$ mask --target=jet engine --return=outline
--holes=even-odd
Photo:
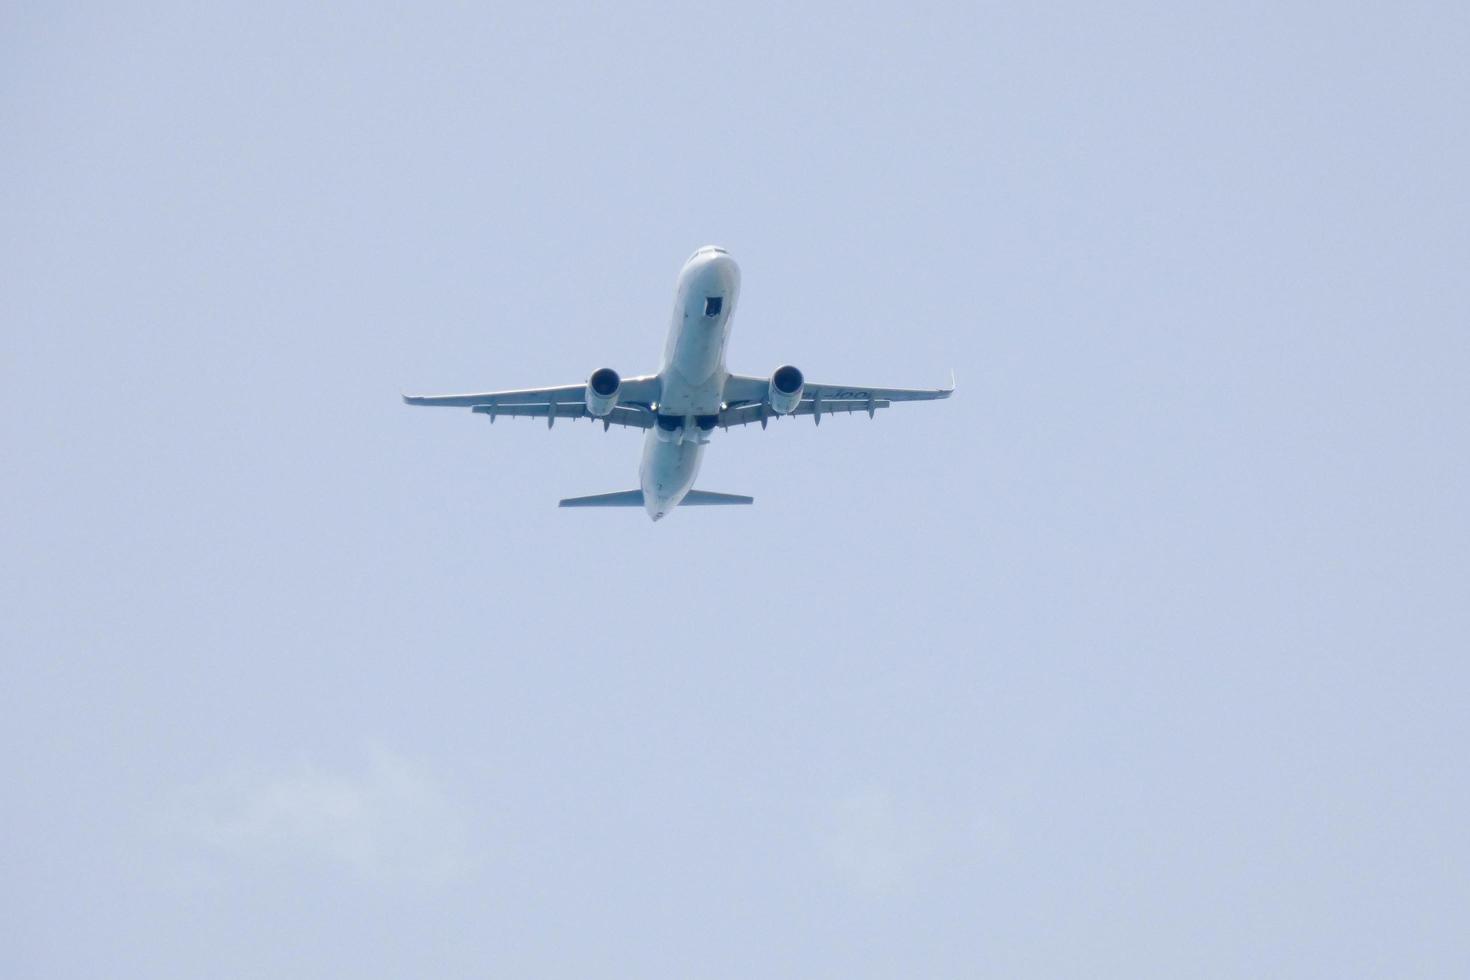
[[[804,384],[804,376],[800,370],[790,364],[777,368],[770,379],[768,399],[773,411],[780,415],[786,415],[795,410],[800,402]]]
[[[590,415],[600,418],[610,415],[618,399],[621,381],[619,374],[610,368],[602,368],[593,372],[587,383],[585,397],[587,409]]]

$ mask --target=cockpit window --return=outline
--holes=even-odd
[[[727,250],[721,247],[715,246],[705,246],[696,250],[690,257],[689,262],[701,255],[708,254],[728,254]]]
[[[722,297],[718,296],[706,297],[704,315],[711,318],[718,316],[722,309]]]

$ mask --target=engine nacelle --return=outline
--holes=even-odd
[[[602,368],[593,372],[587,383],[585,396],[587,411],[594,417],[602,418],[611,414],[620,393],[621,378],[617,372],[609,368]]]
[[[785,415],[794,411],[800,402],[804,384],[804,376],[800,370],[790,365],[784,365],[776,370],[770,378],[768,400],[773,411],[780,415]]]

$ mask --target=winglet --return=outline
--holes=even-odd
[[[944,393],[943,397],[947,397],[955,392],[956,386],[955,372],[951,368],[951,378],[948,388],[940,389]]]

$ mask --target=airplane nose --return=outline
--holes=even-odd
[[[700,265],[700,277],[707,285],[710,291],[718,290],[726,294],[732,293],[739,286],[739,266],[728,254],[721,252],[702,257]]]
[[[726,249],[716,246],[705,246],[695,251],[685,266],[693,270],[697,269],[701,276],[713,277],[725,282],[729,281],[738,274],[738,266]]]
[[[720,246],[712,245],[707,245],[699,248],[692,254],[686,264],[691,264],[696,260],[708,256],[724,256],[728,257],[728,251]]]
[[[680,288],[687,291],[692,301],[705,303],[704,316],[714,318],[732,311],[740,285],[740,271],[738,265],[725,249],[715,246],[704,246],[691,256],[680,276]]]

